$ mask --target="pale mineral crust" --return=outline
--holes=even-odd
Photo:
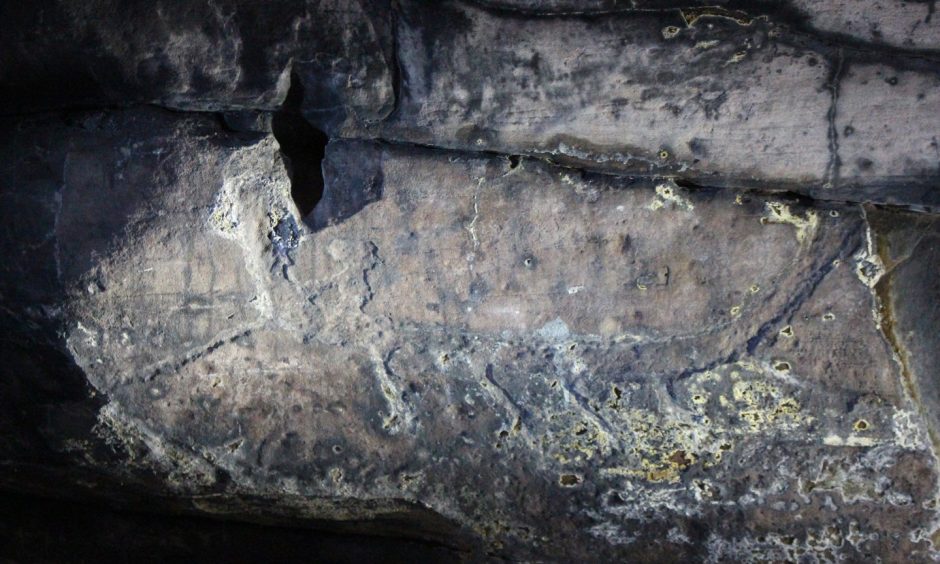
[[[296,2],[51,2],[0,6],[0,254],[0,480],[4,558],[74,560],[134,547],[151,557],[353,561],[932,561],[937,559],[940,324],[940,148],[940,37],[931,3],[778,1],[706,3],[541,0]],[[62,549],[51,532],[57,507],[72,519]]]

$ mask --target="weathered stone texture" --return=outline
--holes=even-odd
[[[937,67],[940,57],[930,2],[795,3],[776,1],[708,6],[695,2],[591,3],[508,1],[424,3],[408,0],[392,5],[381,0],[300,2],[187,4],[184,8],[158,2],[97,3],[45,0],[40,8],[4,6],[10,31],[2,39],[3,106],[15,111],[147,101],[181,109],[247,112],[275,109],[284,100],[292,74],[304,95],[302,113],[321,128],[346,137],[379,137],[452,148],[544,155],[598,169],[641,174],[676,174],[706,185],[794,190],[824,199],[937,206]],[[67,91],[47,81],[69,81]]]
[[[4,104],[12,111],[0,123],[0,373],[0,489],[185,514],[380,536],[412,558],[543,561],[934,560],[938,517],[938,311],[938,61],[925,4],[835,11],[841,4],[759,2],[755,6],[511,0],[431,3],[399,2],[158,3],[43,2],[44,11],[4,6],[16,33],[0,35]],[[73,71],[74,92],[46,87],[63,67]]]
[[[592,18],[532,18],[456,3],[431,7],[419,2],[404,6],[399,28],[402,92],[399,110],[382,130],[382,136],[470,150],[495,149],[502,152],[545,155],[600,169],[653,174],[678,174],[705,184],[790,189],[826,199],[870,199],[902,203],[936,205],[937,73],[866,65],[879,59],[859,52],[856,47],[833,48],[780,21],[719,9],[607,12]],[[447,12],[447,25],[431,25],[443,10]]]

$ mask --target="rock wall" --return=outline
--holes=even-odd
[[[937,558],[940,316],[940,33],[931,2],[762,0],[757,2],[559,0],[175,2],[43,1],[0,6],[0,253],[0,383],[0,489],[15,494],[163,514],[154,525],[193,544],[173,521],[204,517],[373,538],[373,552],[347,552],[348,540],[309,545],[324,558],[604,561],[881,560],[929,561]],[[3,526],[20,540],[1,555],[27,558],[41,521],[15,496],[11,506],[28,517]],[[294,542],[296,531],[247,528],[249,535]],[[155,549],[151,537],[102,539]],[[202,524],[208,542],[229,542],[215,525]]]

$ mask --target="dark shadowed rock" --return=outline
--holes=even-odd
[[[871,201],[932,207],[937,206],[937,69],[940,60],[931,3],[766,1],[753,3],[589,2],[502,0],[433,3],[377,0],[246,3],[77,2],[46,0],[38,6],[3,6],[7,32],[0,38],[0,98],[7,113],[68,107],[147,102],[185,110],[222,110],[234,130],[268,130],[255,113],[279,108],[293,79],[303,94],[301,115],[331,135],[383,138],[464,150],[530,154],[607,171],[678,175],[700,184],[796,191],[826,200]]]
[[[937,444],[940,427],[940,396],[937,367],[940,363],[940,334],[934,329],[940,321],[940,280],[937,269],[940,262],[940,225],[936,217],[894,212],[889,210],[872,208],[867,212],[875,233],[872,243],[878,254],[878,260],[874,264],[878,275],[876,288],[881,299],[880,318],[902,373],[904,385],[910,388],[909,393],[915,400],[923,416],[929,421],[932,440]]]
[[[370,121],[384,117],[393,105],[391,58],[390,13],[384,0],[346,0],[249,2],[174,2],[145,0],[80,2],[69,0],[44,0],[28,4],[6,3],[0,8],[4,31],[0,40],[0,96],[3,114],[70,107],[152,103],[183,110],[275,110],[283,103],[294,71],[308,91],[304,107],[311,119],[339,126],[346,117]]]

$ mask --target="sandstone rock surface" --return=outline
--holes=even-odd
[[[40,11],[4,5],[12,33],[0,35],[5,116],[0,119],[0,355],[0,487],[4,492],[248,523],[240,534],[260,536],[257,524],[375,538],[374,552],[345,552],[352,536],[304,545],[331,558],[557,561],[935,560],[938,496],[940,257],[937,34],[927,4],[775,2],[724,5],[506,0],[428,3],[400,2],[147,3],[44,2]],[[10,505],[23,516],[20,539],[36,539],[36,516],[18,496]],[[163,532],[191,539],[168,521],[155,521]],[[205,525],[206,539],[232,538],[214,525]],[[3,556],[28,555],[22,543]]]

